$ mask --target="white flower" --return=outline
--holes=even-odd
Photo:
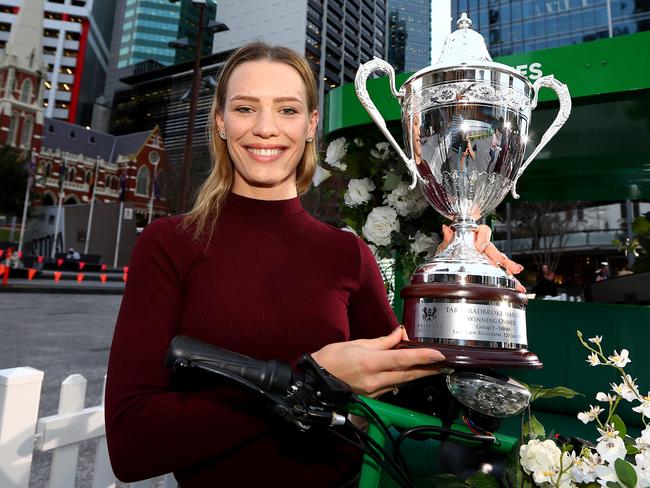
[[[616,397],[615,396],[608,393],[599,392],[598,394],[597,392],[596,398],[598,401],[611,403],[615,401]]]
[[[573,479],[576,483],[588,483],[596,481],[596,468],[601,462],[599,455],[589,450],[588,452],[579,457],[572,456],[573,464],[571,475]]]
[[[590,365],[591,366],[597,366],[601,363],[600,362],[597,352],[596,354],[595,352],[590,354],[589,353],[587,361]]]
[[[316,169],[313,176],[312,181],[313,187],[318,187],[322,182],[326,180],[331,176],[331,172],[324,168],[319,165],[316,165]]]
[[[581,412],[577,415],[578,419],[582,421],[585,425],[589,422],[594,421],[598,416],[598,415],[604,411],[604,409],[598,406],[594,406],[590,405],[590,410],[585,412]]]
[[[368,178],[364,178],[360,179],[351,179],[348,184],[348,188],[344,195],[345,204],[350,207],[361,205],[369,201],[372,197],[371,192],[376,188],[373,182]]]
[[[328,146],[326,152],[325,162],[331,166],[343,171],[347,170],[347,165],[341,162],[346,153],[347,142],[345,138],[341,137],[332,141]]]
[[[607,358],[616,366],[622,368],[632,361],[628,357],[629,353],[627,349],[622,349],[620,354],[615,350],[613,355]]]
[[[421,215],[427,207],[426,201],[420,191],[410,191],[408,184],[402,181],[398,185],[394,190],[387,194],[383,203],[386,203],[397,211],[398,215],[405,217],[417,217]]]
[[[650,486],[650,453],[644,452],[635,455],[635,469],[638,479],[637,486],[642,487],[646,487]]]
[[[424,259],[428,259],[434,256],[438,245],[440,241],[436,235],[430,236],[418,230],[415,235],[411,237],[414,241],[410,247],[411,251],[417,254],[419,254],[423,252],[427,253]]]
[[[589,340],[587,341],[597,344],[601,344],[602,340],[602,336],[600,336],[596,335],[595,337],[587,339]]]
[[[641,403],[639,406],[631,408],[636,412],[640,413],[645,417],[650,418],[650,393],[649,391],[647,396],[641,396]]]
[[[597,429],[601,434],[596,449],[599,455],[608,463],[613,465],[616,460],[624,458],[627,452],[623,439],[618,436],[619,432],[615,430],[612,425],[608,425],[607,430]]]
[[[364,143],[362,139],[357,137],[353,141],[355,145],[359,147],[363,147],[364,145]]]
[[[362,228],[363,235],[371,242],[379,246],[385,246],[390,244],[391,240],[391,232],[395,231],[399,233],[400,227],[396,211],[388,206],[374,208],[368,216],[366,222]]]
[[[650,448],[650,427],[646,427],[641,433],[641,437],[636,438],[636,447],[640,450],[644,450]]]
[[[599,464],[601,465],[596,466],[595,471],[597,477],[597,481],[602,487],[606,487],[608,482],[612,482],[617,483],[621,486],[625,486],[620,481],[617,476],[612,463],[612,467],[603,464]]]
[[[371,149],[370,154],[374,157],[383,161],[389,158],[390,152],[390,143],[386,142],[381,142],[376,144],[375,148]]]
[[[572,456],[568,453],[563,454],[556,444],[551,440],[540,441],[539,439],[535,439],[520,447],[520,461],[524,470],[532,475],[536,484],[541,486],[547,483],[564,488],[575,486],[572,482],[568,470],[560,477],[560,464],[562,464],[563,471],[572,464]]]
[[[613,383],[611,385],[614,392],[628,401],[631,402],[636,399],[639,392],[636,384],[634,379],[628,374],[623,377],[622,375],[623,382],[617,385]],[[627,379],[627,382],[624,380]]]

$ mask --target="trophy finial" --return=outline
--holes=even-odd
[[[460,29],[471,29],[473,24],[471,20],[467,15],[466,12],[462,12],[460,19],[457,22],[457,28]]]

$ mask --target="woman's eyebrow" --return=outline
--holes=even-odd
[[[278,97],[273,99],[273,103],[284,102],[297,102],[303,104],[303,101],[298,98],[289,96],[287,97]],[[259,102],[260,100],[259,98],[250,96],[242,95],[235,95],[229,100],[232,101],[241,100],[255,102]]]

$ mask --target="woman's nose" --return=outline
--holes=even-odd
[[[279,129],[276,120],[272,111],[268,110],[262,110],[258,112],[258,117],[256,118],[256,122],[253,128],[253,134],[265,138],[267,138],[275,136],[279,134]]]

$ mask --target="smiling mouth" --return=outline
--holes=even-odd
[[[265,157],[270,157],[278,155],[284,152],[286,150],[283,148],[257,148],[247,147],[246,149],[254,154],[258,156]]]

